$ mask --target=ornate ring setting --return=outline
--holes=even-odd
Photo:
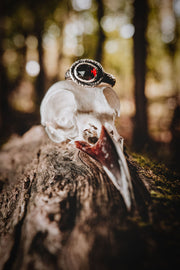
[[[101,83],[106,83],[112,85],[110,86],[114,86],[116,80],[114,76],[105,72],[104,72],[103,68],[99,62],[89,59],[82,59],[73,63],[71,67],[66,71],[65,75],[65,79],[73,80],[75,82],[83,86],[86,86],[93,87]]]

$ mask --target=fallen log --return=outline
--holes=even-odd
[[[14,137],[3,147],[0,154],[0,269],[4,270],[19,269],[54,270],[61,269],[65,270],[92,269],[129,269],[133,268],[148,269],[172,269],[179,261],[178,251],[180,234],[178,217],[179,197],[178,193],[179,181],[177,176],[164,170],[154,172],[143,157],[135,155],[126,155],[133,184],[136,204],[131,212],[127,212],[120,194],[109,179],[100,164],[86,154],[78,150],[71,144],[56,144],[49,140],[42,127],[34,127],[22,137]],[[168,174],[168,179],[162,178]]]

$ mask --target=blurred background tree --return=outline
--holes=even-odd
[[[121,116],[116,122],[119,132],[125,139],[126,144],[132,149],[145,152],[170,165],[174,168],[178,169],[180,125],[180,97],[179,93],[180,89],[180,0],[85,0],[54,0],[48,1],[36,0],[2,0],[0,4],[0,112],[1,146],[13,133],[22,134],[35,124],[40,124],[39,107],[43,96],[53,82],[64,79],[65,72],[74,61],[81,58],[91,58],[100,61],[106,71],[113,74],[117,77],[117,82],[114,88],[118,95],[121,103]]]
[[[146,66],[147,46],[146,36],[148,17],[148,0],[134,0],[134,12],[133,23],[135,30],[133,37],[133,41],[134,63],[134,79],[135,81],[134,86],[135,108],[136,108],[135,113],[134,119],[133,142],[133,146],[136,151],[142,150],[144,146],[148,143],[149,138],[148,137],[147,100],[145,93]]]

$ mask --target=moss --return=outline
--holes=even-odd
[[[158,163],[147,156],[138,154],[136,153],[132,153],[131,156],[133,162],[135,162],[138,169],[139,174],[141,174],[145,180],[148,186],[148,189],[150,193],[152,201],[151,207],[152,209],[152,226],[158,226],[162,231],[167,230],[172,230],[179,224],[180,225],[179,219],[180,197],[180,177],[176,173],[172,171],[163,164],[162,163]]]
[[[159,191],[164,193],[167,194],[178,195],[180,186],[179,177],[176,173],[172,171],[163,164],[162,163],[158,163],[155,161],[146,156],[143,156],[139,154],[133,152],[132,156],[133,160],[139,165],[140,169],[141,167],[140,171],[145,177],[150,178],[153,180],[157,190],[158,189],[160,190]]]

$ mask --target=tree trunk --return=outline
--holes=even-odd
[[[101,63],[102,62],[103,50],[104,42],[105,40],[105,36],[104,31],[101,25],[101,19],[103,18],[104,14],[104,5],[102,0],[96,0],[97,4],[97,16],[99,24],[98,27],[98,35],[97,33],[98,38],[96,51],[95,60]]]
[[[10,118],[11,112],[8,100],[10,86],[8,80],[5,67],[3,63],[3,53],[4,55],[3,43],[5,35],[5,28],[4,26],[5,22],[5,18],[3,15],[4,10],[3,7],[3,3],[0,3],[0,140],[2,137],[3,131],[7,126],[8,119]]]
[[[38,16],[35,20],[36,24],[36,29],[35,34],[37,38],[38,42],[38,55],[39,59],[40,71],[36,79],[36,84],[37,102],[37,107],[38,109],[40,105],[42,100],[45,93],[45,76],[44,59],[43,41],[42,35],[43,33],[43,23]]]
[[[105,173],[100,164],[84,153],[78,150],[71,144],[57,144],[50,142],[41,126],[34,127],[22,137],[13,137],[0,152],[0,206],[0,231],[0,269],[7,270],[16,269],[21,270],[30,269],[42,270],[75,269],[124,269],[173,269],[179,258],[175,253],[179,243],[175,242],[178,237],[178,211],[174,205],[178,206],[179,200],[172,200],[173,204],[164,205],[162,201],[167,203],[165,190],[161,194],[162,202],[157,195],[160,189],[159,179],[158,189],[155,184],[156,175],[151,170],[142,168],[131,156],[127,156],[128,163],[132,179],[136,202],[136,206],[131,213],[127,213],[120,195]],[[173,253],[166,256],[169,251]],[[174,219],[171,218],[174,212]]]
[[[133,37],[134,47],[134,66],[135,88],[135,100],[136,110],[134,124],[133,145],[136,151],[142,150],[148,140],[148,136],[147,113],[147,102],[145,94],[145,87],[146,65],[146,30],[147,26],[148,6],[147,0],[134,0],[134,18],[133,22],[135,27],[135,33]]]

